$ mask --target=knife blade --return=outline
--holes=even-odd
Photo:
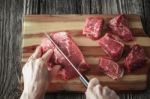
[[[63,52],[53,40],[50,35],[47,34],[49,33],[44,32],[45,36],[49,39],[56,48],[64,57],[74,69],[77,73],[79,76],[80,81],[84,84],[85,87],[87,87],[89,82],[88,78],[79,71],[76,67],[70,60]]]

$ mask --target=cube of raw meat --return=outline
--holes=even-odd
[[[111,32],[117,35],[122,39],[125,41],[132,41],[133,39],[132,33],[130,29],[129,28],[128,21],[126,17],[124,16],[126,15],[121,14],[123,15],[119,15],[110,20],[108,24],[108,28],[109,28]]]
[[[99,61],[99,66],[102,72],[104,73],[113,79],[118,79],[122,77],[124,73],[124,69],[118,64],[112,60],[111,60],[107,58],[101,57]]]
[[[124,60],[124,65],[128,72],[130,72],[135,69],[138,68],[146,63],[147,59],[147,58],[145,54],[144,50],[141,46],[136,44],[137,45],[133,45],[133,48],[132,46],[131,50]]]
[[[124,50],[124,46],[125,46],[116,36],[110,33],[106,33],[99,41],[99,43],[101,47],[106,53],[107,54],[114,60],[117,61],[120,59]]]
[[[86,20],[85,25],[83,31],[83,35],[87,35],[85,36],[91,39],[94,40],[95,40],[99,39],[101,35],[101,32],[103,28],[104,23],[104,19],[100,17],[88,17]]]
[[[65,32],[59,32],[57,33],[51,33],[50,35],[55,42],[64,53],[71,61],[77,68],[78,70],[82,72],[86,71],[89,67],[89,66],[86,62],[83,55],[78,47],[69,34]],[[46,52],[49,48],[50,50],[50,48],[54,50],[54,53],[52,57],[52,62],[53,64],[57,64],[62,66],[62,70],[60,71],[59,76],[60,77],[65,80],[70,79],[78,75],[77,74],[76,72],[68,62],[62,55],[55,47],[51,42],[49,39],[45,38],[42,43],[41,45],[43,49],[43,52]]]

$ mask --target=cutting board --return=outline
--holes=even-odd
[[[85,21],[85,18],[89,16],[100,16],[104,18],[106,23],[115,15],[50,15],[32,15],[30,16],[26,16],[24,21],[23,40],[22,48],[23,48],[22,62],[22,66],[24,65],[28,58],[34,51],[36,47],[36,46],[40,44],[43,37],[45,37],[43,33],[44,32],[49,32],[66,31],[70,32],[74,40],[77,44],[84,55],[87,62],[90,64],[91,68],[90,70],[86,72],[87,77],[90,79],[94,77],[98,78],[103,86],[108,86],[113,89],[117,91],[139,90],[145,90],[147,86],[148,70],[150,66],[150,64],[143,65],[142,67],[131,73],[126,73],[122,79],[118,80],[113,80],[102,73],[97,69],[97,66],[100,55],[101,56],[107,55],[103,51],[98,44],[98,41],[94,41],[87,38],[81,35],[83,26]],[[127,15],[127,17],[129,21],[129,25],[131,29],[132,30],[136,40],[125,44],[130,45],[131,45],[136,43],[142,45],[146,53],[147,56],[150,57],[150,39],[144,32],[141,21],[140,17],[136,15]],[[79,92],[83,92],[86,90],[85,88],[78,78],[76,78],[66,81],[55,79],[49,84],[48,88],[48,92],[68,91]],[[106,25],[104,28],[103,35],[107,30]]]

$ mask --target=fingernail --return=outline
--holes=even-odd
[[[91,80],[98,84],[99,82],[100,81],[96,78],[94,78]]]
[[[37,46],[36,48],[36,52],[37,51],[41,50],[41,46]]]
[[[61,67],[61,65],[55,65],[55,66],[57,69],[58,71]]]
[[[53,53],[53,51],[54,50],[50,49],[46,52],[51,53]]]

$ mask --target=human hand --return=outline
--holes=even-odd
[[[92,78],[94,79],[90,80],[90,83],[89,81],[88,87],[85,93],[86,95],[86,99],[119,99],[119,96],[114,92],[116,91],[114,91],[109,88],[105,86],[106,87],[102,87],[99,83],[99,82],[96,78]]]
[[[41,48],[42,47],[37,47],[36,51],[34,52],[28,60],[28,61],[24,66],[22,71],[24,80],[24,89],[21,99],[42,99],[46,91],[46,89],[48,85],[51,80],[56,74],[60,67],[59,65],[55,66],[50,70],[52,71],[48,71],[48,67],[47,66],[48,62],[50,59],[53,53],[53,49],[52,51],[51,49],[46,52],[46,53],[42,55]]]

